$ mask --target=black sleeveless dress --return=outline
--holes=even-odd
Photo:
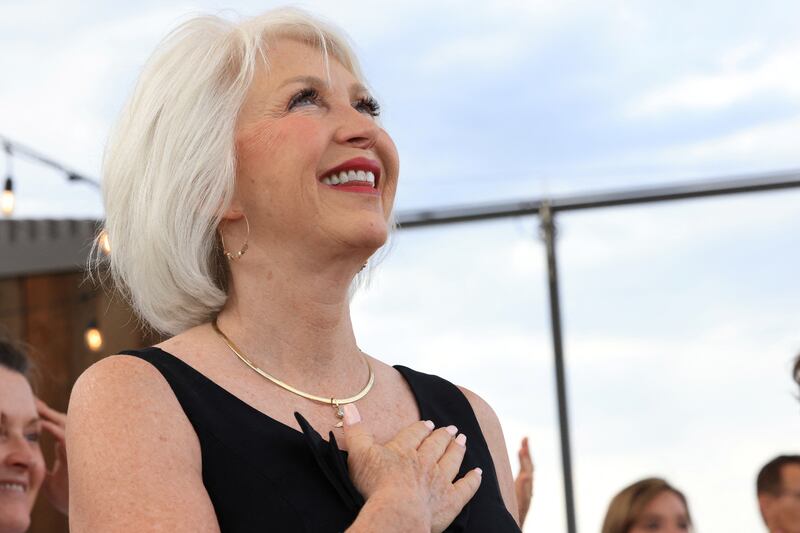
[[[158,348],[148,348],[143,350],[121,352],[145,360],[157,368],[168,382],[197,434],[201,448],[203,482],[213,504],[222,533],[342,532],[354,521],[364,501],[349,478],[346,463],[347,452],[339,450],[332,432],[326,442],[299,413],[295,413],[302,433],[262,413],[230,393],[181,360]],[[422,418],[432,420],[437,427],[455,425],[468,437],[468,445],[458,478],[477,466],[484,470],[479,490],[446,531],[480,533],[521,531],[502,500],[493,462],[476,418],[467,399],[459,389],[446,380],[401,366],[395,366],[408,383],[416,399]]]

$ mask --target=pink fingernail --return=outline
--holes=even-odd
[[[481,475],[482,477],[482,469],[480,468],[476,468],[474,469],[480,477]]]
[[[455,438],[455,442],[460,445],[463,446],[465,445],[467,438],[466,440],[466,435],[462,434],[460,434]]]
[[[427,429],[433,430],[435,426],[433,422],[429,420],[425,420],[427,421],[424,421],[425,426],[429,428]]]
[[[358,423],[362,420],[359,412],[357,408],[354,404],[346,404],[342,407],[344,414],[344,425],[350,426]]]
[[[451,436],[455,436],[457,434],[458,430],[456,426],[452,425],[451,425],[447,427],[446,426],[446,430]]]

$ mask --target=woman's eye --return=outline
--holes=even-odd
[[[317,105],[320,101],[318,90],[311,88],[305,88],[293,96],[290,100],[287,107],[290,111],[295,108],[311,104],[312,105]]]
[[[378,102],[372,97],[363,97],[354,103],[354,108],[360,111],[368,114],[373,117],[378,117],[380,114],[380,106]]]
[[[41,434],[38,432],[33,432],[25,435],[26,439],[30,442],[38,443],[40,439]]]

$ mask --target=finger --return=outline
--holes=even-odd
[[[67,458],[66,447],[64,443],[60,441],[56,441],[55,446],[55,460],[57,464],[60,462],[66,462]]]
[[[452,482],[459,472],[466,450],[466,435],[461,434],[452,440],[439,461],[438,465],[442,474],[448,481]]]
[[[430,435],[434,427],[433,421],[418,421],[400,430],[390,442],[402,449],[407,450],[417,450],[425,439]]]
[[[362,423],[360,414],[357,408],[354,404],[348,404],[343,406],[344,416],[344,421],[343,428],[346,445],[350,455],[357,456],[365,452],[371,448],[374,443],[374,438],[370,430]]]
[[[475,468],[453,484],[453,494],[456,501],[455,502],[459,509],[463,508],[476,493],[480,485],[482,477],[482,470],[479,468]]]
[[[36,403],[38,414],[45,419],[50,420],[63,426],[65,426],[66,422],[66,415],[50,407],[43,401],[37,397],[36,399]]]
[[[41,427],[47,431],[58,441],[62,443],[65,441],[65,428],[62,426],[48,420],[41,420]]]
[[[457,428],[452,425],[445,427],[436,429],[422,441],[418,448],[419,456],[423,464],[432,465],[438,462],[445,452],[457,433]]]

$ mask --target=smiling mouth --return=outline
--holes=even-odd
[[[337,174],[323,178],[321,182],[327,185],[348,185],[352,186],[356,185],[376,187],[375,176],[372,172],[358,171],[351,170],[349,171],[343,171]]]
[[[377,190],[380,180],[381,172],[380,165],[375,161],[362,157],[358,157],[345,162],[323,173],[319,179],[322,184],[335,187],[366,189]]]

